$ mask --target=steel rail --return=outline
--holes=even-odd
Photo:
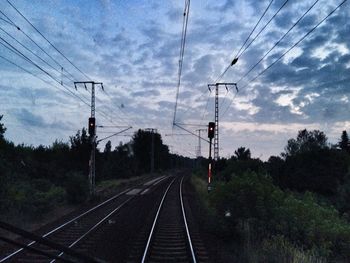
[[[180,198],[182,213],[187,235],[188,241],[190,248],[192,258],[193,262],[194,263],[196,263],[197,262],[193,247],[191,238],[189,228],[187,222],[186,213],[184,207],[182,193],[182,188],[184,176],[183,176],[180,183]]]
[[[99,208],[109,203],[115,199],[123,195],[128,192],[133,188],[131,187],[127,189],[110,198],[90,209],[79,215],[59,226],[41,236],[42,237],[44,238],[54,233],[68,225],[78,220],[94,211]],[[0,263],[3,263],[24,250],[24,248],[21,248],[17,250],[8,255],[3,258],[0,259]],[[27,248],[37,243],[36,241],[32,241],[27,244]]]
[[[174,178],[169,185],[166,190],[162,198],[159,206],[153,223],[152,226],[147,242],[143,255],[141,262],[141,263],[145,263],[146,257],[147,256],[150,244],[154,231],[156,225],[160,212],[161,209],[166,196],[170,188],[174,182],[176,178]]]
[[[103,223],[109,218],[116,212],[126,204],[130,201],[136,197],[136,195],[134,195],[129,198],[121,204],[107,215],[91,228],[77,239],[67,247],[71,248],[79,242]],[[61,257],[64,253],[65,252],[61,252],[58,256],[59,257]],[[52,263],[56,261],[56,259],[54,259],[49,262]]]

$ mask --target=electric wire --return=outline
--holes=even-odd
[[[41,57],[35,53],[26,46],[19,41],[5,30],[0,26],[0,30],[2,31],[8,36],[12,39],[22,47],[32,54],[32,55],[36,57],[48,66],[59,74],[61,74],[61,72],[54,67]],[[70,76],[65,75],[65,77],[72,81],[74,81],[75,80],[69,77]]]
[[[180,87],[181,83],[181,79],[183,62],[185,48],[187,31],[188,21],[189,16],[190,0],[185,1],[185,6],[183,16],[183,21],[181,39],[180,49],[179,60],[178,73],[178,77],[176,91],[175,105],[174,108],[173,125],[176,121],[176,117],[178,100]]]
[[[286,51],[281,55],[272,63],[253,78],[244,86],[242,87],[244,88],[249,85],[249,83],[253,82],[254,81],[268,70],[279,61],[288,53],[299,44],[316,29],[328,18],[338,9],[346,2],[349,0],[344,0],[334,9],[325,17],[310,30]]]
[[[289,0],[286,0],[282,5],[275,13],[270,19],[261,29],[257,34],[249,43],[242,51],[237,57],[241,57],[243,54],[251,45],[260,35],[268,26],[274,19],[284,7],[285,7]]]
[[[1,55],[0,54],[0,58],[17,67],[27,73],[39,79],[45,83],[53,87],[62,91],[68,95],[75,98],[79,99],[81,102],[90,107],[90,104],[85,101],[80,97],[70,90],[65,88],[64,90],[61,86],[57,86],[46,80],[37,75],[14,62],[7,58]]]
[[[250,68],[237,82],[238,83],[239,83],[263,61],[271,52],[274,49],[280,44],[283,40],[302,20],[311,10],[319,1],[320,0],[316,0],[303,14],[283,35],[267,52],[263,55],[263,57]]]
[[[41,71],[47,75],[56,82],[62,86],[63,86],[66,88],[64,89],[69,89],[68,87],[65,87],[62,82],[56,78],[51,74],[47,71],[37,64],[32,60],[20,51],[15,47],[8,42],[0,36],[0,40],[1,40],[7,44],[5,45],[4,43],[0,42],[1,46],[2,45],[16,55],[27,61],[29,63],[33,65]],[[88,99],[86,98],[84,97],[84,99]]]
[[[0,41],[1,39],[4,43],[0,42],[0,44],[4,46],[6,48],[11,51],[15,54],[21,57],[26,60],[26,61],[30,63],[40,70],[51,78],[56,82],[58,82],[60,85],[60,81],[58,80],[47,71],[45,70],[28,57],[25,55],[15,47],[12,45],[7,41],[0,36]],[[5,43],[7,44],[5,46],[4,42]]]
[[[67,72],[71,79],[75,79],[73,75],[69,72],[54,58],[31,37],[24,31],[18,26],[14,23],[12,19],[11,19],[7,16],[5,17],[12,23],[9,23],[19,31],[27,38],[37,47],[47,56],[61,69],[62,69]],[[4,13],[0,11],[1,13],[5,15]]]
[[[81,101],[84,101],[84,104],[91,106],[87,103],[77,95],[70,91],[69,88],[64,85],[57,79],[48,72],[38,65],[33,61],[21,52],[16,48],[9,43],[0,36],[0,40],[1,40],[11,47],[6,46],[4,43],[0,42],[1,46],[2,45],[9,50],[23,59],[32,64],[37,68],[43,72],[56,82],[65,88],[70,93],[74,94],[76,98],[77,97],[80,98]],[[108,120],[113,123],[114,123],[113,119],[106,113],[103,111],[99,109],[95,111],[100,114],[106,118]]]
[[[39,79],[45,83],[53,87],[62,91],[66,94],[81,101],[84,104],[89,107],[91,107],[91,105],[79,96],[73,92],[67,87],[64,84],[63,86],[61,85],[57,86],[48,81],[33,73],[21,66],[5,57],[1,55],[0,54],[0,58],[1,58],[11,64],[19,68],[25,72]],[[113,123],[114,123],[112,119],[105,113],[100,110],[96,110],[96,113],[98,113],[107,120],[108,120]]]
[[[0,21],[1,20],[11,25],[12,27],[12,24],[7,20],[0,17]],[[1,9],[0,11],[1,13]]]
[[[69,59],[50,41],[30,22],[13,4],[8,0],[7,1],[15,10],[25,21],[33,27],[35,31],[45,39],[50,45],[51,46],[61,55],[76,69],[83,75],[88,79],[91,80],[84,72],[80,69]]]
[[[274,0],[271,0],[261,16],[260,17],[250,33],[242,45],[239,50],[234,57],[234,58],[232,61],[225,69],[222,73],[215,81],[216,84],[226,73],[229,69],[234,63],[234,61],[238,56],[238,55],[246,44],[257,27],[260,23],[263,18],[269,9]]]
[[[289,0],[286,0],[281,6],[267,22],[249,43],[248,45],[245,45],[248,41],[260,22],[267,12],[271,5],[273,1],[273,0],[269,2],[269,4],[256,24],[251,32],[248,36],[244,43],[238,51],[234,57],[232,61],[225,69],[221,75],[216,79],[215,83],[219,81],[227,72],[234,62],[234,60],[238,61],[238,60],[243,54],[252,44],[268,26],[274,19],[284,7],[285,7]],[[225,96],[222,101],[225,101],[228,95],[228,91]],[[223,105],[219,103],[219,109],[223,107]],[[226,108],[225,112],[229,109],[227,108]],[[245,46],[245,47],[243,50],[244,45]]]
[[[332,15],[344,4],[349,0],[344,0],[337,6],[321,20],[311,29],[305,34],[287,50],[283,53],[274,61],[267,67],[250,80],[249,80],[247,84],[240,88],[240,90],[244,89],[245,88],[251,83],[268,71],[268,70],[278,62],[287,54],[294,48],[304,40],[314,31],[327,19]],[[232,99],[231,102],[228,107],[228,108],[232,105],[233,101]],[[225,113],[227,112],[228,109],[226,109]]]
[[[18,13],[26,20],[26,22],[30,24],[36,31],[38,33],[59,53],[60,54],[82,74],[89,79],[91,79],[89,77],[78,68],[59,50],[36,28],[16,7],[9,1],[7,1],[16,11]],[[5,14],[1,11],[1,15],[2,14],[10,21],[9,23],[13,25],[15,27],[20,31],[28,38],[39,48],[48,56],[58,65],[63,69],[65,68],[59,63],[50,55],[42,48],[27,34],[19,27]],[[114,123],[112,118],[106,113],[100,110],[96,111],[100,113],[111,122]],[[74,76],[67,71],[65,70],[67,73],[71,75],[74,80]]]

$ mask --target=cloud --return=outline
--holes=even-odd
[[[223,154],[228,154],[237,146],[251,146],[252,152],[264,156],[282,151],[286,141],[304,127],[316,127],[331,132],[333,137],[347,120],[349,110],[350,33],[348,4],[342,7],[284,58],[252,82],[249,81],[267,67],[328,13],[337,4],[321,0],[301,22],[251,73],[241,80],[242,76],[263,56],[307,9],[314,1],[302,1],[289,1],[275,19],[219,81],[238,82],[239,91],[236,97],[233,89],[227,94],[220,90],[220,112],[224,127],[221,132]],[[111,119],[118,123],[131,123],[135,127],[167,127],[172,121],[178,72],[183,3],[151,1],[123,2],[118,3],[108,0],[102,0],[81,5],[49,1],[45,6],[27,2],[17,2],[18,8],[80,69],[93,80],[103,82],[108,95],[97,89],[97,116],[100,123],[107,122]],[[178,105],[177,120],[184,122],[206,123],[214,118],[214,95],[207,90],[207,84],[214,82],[229,64],[253,28],[269,1],[243,1],[221,0],[214,2],[191,4]],[[4,112],[11,117],[6,120],[20,123],[21,127],[29,126],[41,131],[44,138],[30,137],[34,142],[50,141],[48,130],[83,126],[89,114],[89,107],[6,63],[1,63],[0,95],[4,102]],[[22,28],[37,41],[72,75],[74,80],[86,80],[85,76],[55,51],[28,26],[18,20]],[[5,26],[21,41],[60,71],[60,67],[15,30]],[[285,0],[275,0],[252,37],[283,4]],[[71,80],[63,79],[68,88],[78,96],[83,96],[90,102],[90,93],[82,89],[75,91]],[[3,55],[26,67],[22,60],[0,47]],[[186,151],[192,151],[197,141],[188,137],[183,146]],[[27,67],[39,76],[47,78],[32,67]],[[18,128],[15,138],[25,138]],[[231,127],[247,127],[248,122],[251,128],[235,130]],[[53,70],[54,75],[60,80],[61,75]],[[106,111],[108,118],[104,116],[98,110]],[[95,10],[93,18],[86,15]],[[230,129],[225,127],[231,122]]]

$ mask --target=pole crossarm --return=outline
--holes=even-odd
[[[99,85],[101,85],[102,90],[104,91],[103,83],[102,82],[88,81],[75,81],[74,84],[76,90],[77,88],[77,84],[84,84],[85,89],[87,89],[86,84]]]
[[[225,86],[227,91],[229,90],[228,88],[229,86],[233,86],[235,87],[237,92],[238,92],[238,88],[237,83],[225,82],[222,82],[218,83],[208,84],[208,88],[211,93],[211,88],[213,88],[217,86]]]

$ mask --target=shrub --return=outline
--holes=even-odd
[[[76,204],[81,203],[87,200],[89,192],[89,187],[88,180],[87,176],[84,176],[80,173],[74,172],[70,172],[67,176],[65,187],[67,195],[67,199],[69,203]]]
[[[251,228],[263,239],[271,235],[283,235],[294,244],[303,247],[308,250],[315,249],[319,255],[331,258],[340,255],[345,258],[350,259],[350,225],[346,220],[341,218],[337,210],[332,206],[322,204],[318,204],[313,195],[309,193],[297,197],[292,193],[284,192],[279,188],[273,184],[270,177],[263,175],[259,175],[250,172],[240,176],[236,176],[227,184],[220,183],[210,196],[210,202],[225,224],[238,228],[248,222]],[[226,210],[230,211],[232,216],[228,218],[223,217]],[[227,229],[233,229],[228,226]]]

